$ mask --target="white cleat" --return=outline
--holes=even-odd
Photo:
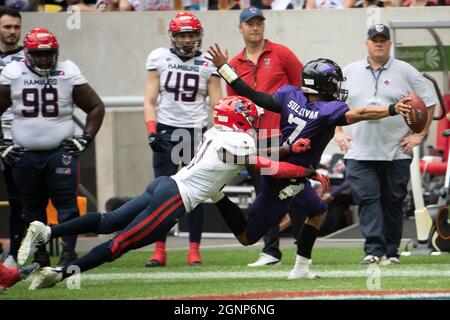
[[[57,283],[61,281],[62,281],[62,269],[60,268],[45,267],[34,277],[29,288],[29,290],[33,290],[52,287]]]
[[[274,257],[270,255],[265,253],[261,253],[260,256],[257,261],[254,262],[247,265],[249,267],[258,267],[262,266],[275,265],[281,263],[281,260]]]
[[[17,261],[19,266],[23,266],[31,255],[36,251],[36,247],[49,241],[50,237],[51,231],[50,227],[38,221],[33,221],[30,225],[20,247],[18,253],[18,257]]]
[[[294,267],[289,274],[288,279],[288,280],[305,279],[313,279],[318,278],[320,277],[310,271],[310,266],[312,262],[311,260],[298,255],[297,254],[296,261],[296,262]]]
[[[16,268],[18,267],[17,263],[15,259],[12,255],[8,255],[4,262],[3,263],[4,266],[10,268]]]

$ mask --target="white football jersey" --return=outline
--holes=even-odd
[[[222,131],[213,127],[204,133],[204,139],[198,150],[196,155],[189,164],[185,166],[171,178],[175,180],[177,184],[187,212],[189,212],[201,203],[217,194],[233,177],[240,173],[241,170],[245,168],[245,164],[225,163],[219,157],[217,151],[223,148],[233,155],[242,156],[248,155],[256,152],[256,146],[252,137],[245,133],[240,132]]]
[[[72,61],[68,60],[59,63],[48,79],[40,76],[31,71],[24,62],[12,62],[5,67],[0,77],[0,85],[9,85],[11,89],[12,111],[14,115],[14,120],[12,126],[12,137],[15,144],[30,150],[49,150],[58,147],[63,140],[74,135],[75,126],[72,117],[74,109],[72,97],[73,86],[88,83],[82,75],[78,67]]]
[[[23,49],[21,46],[20,48],[12,51],[5,52],[4,54],[0,54],[0,74],[6,65],[13,61],[22,61],[24,58],[24,54]],[[11,131],[11,127],[14,117],[11,108],[9,108],[1,115],[2,129],[4,138],[8,139],[12,139]]]
[[[218,76],[216,68],[211,62],[206,59],[204,53],[197,57],[184,61],[168,48],[159,48],[152,51],[147,58],[146,70],[157,70],[160,77],[160,101],[158,105],[157,122],[170,126],[183,128],[206,127],[208,123],[208,116],[206,100],[208,95],[207,88],[208,81],[213,74]]]

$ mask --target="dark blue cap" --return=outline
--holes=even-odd
[[[390,32],[389,28],[385,25],[381,24],[374,24],[376,25],[372,25],[368,30],[368,39],[371,39],[377,35],[382,35],[388,39],[390,39]]]
[[[254,7],[250,7],[243,10],[240,15],[240,22],[246,22],[255,17],[261,17],[264,21],[265,19],[262,12],[259,8]]]

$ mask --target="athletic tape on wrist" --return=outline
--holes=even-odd
[[[227,64],[225,64],[219,68],[218,71],[218,72],[227,83],[230,84],[234,81],[239,77],[232,67]]]

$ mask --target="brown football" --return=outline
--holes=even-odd
[[[426,106],[423,100],[416,94],[413,92],[405,96],[411,98],[411,100],[406,102],[404,103],[412,107],[410,117],[411,123],[408,123],[406,118],[404,118],[405,122],[411,130],[417,133],[423,131],[428,120],[428,115]]]

